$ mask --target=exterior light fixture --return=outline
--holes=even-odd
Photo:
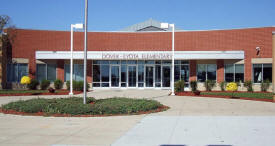
[[[83,29],[83,24],[79,24],[81,23],[77,24],[71,24],[71,51],[70,66],[70,91],[69,95],[73,95],[73,30],[76,29]]]
[[[172,87],[171,91],[171,95],[173,96],[175,95],[174,88],[174,53],[175,55],[174,50],[174,38],[175,26],[174,24],[162,23],[161,24],[161,28],[166,29],[168,29],[170,26],[172,29],[172,79],[171,83],[172,81],[171,89]]]

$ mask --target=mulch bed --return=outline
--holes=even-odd
[[[233,98],[230,96],[214,95],[196,95],[192,92],[184,91],[186,92],[180,92],[174,93],[178,96],[188,96],[201,97],[205,97],[216,98],[220,98],[235,99],[249,100],[258,101],[273,102],[275,102],[271,99],[264,99],[256,98],[240,97],[233,97]],[[223,91],[210,91],[213,92],[225,92]],[[267,93],[265,92],[255,92],[258,93]],[[241,90],[240,92],[242,92]]]
[[[68,95],[69,93],[69,91],[65,90],[57,90],[57,92],[53,93],[48,92],[38,93],[0,93],[0,96],[24,96],[39,95]],[[82,91],[73,91],[74,95],[82,93]]]
[[[0,113],[9,114],[19,115],[26,116],[37,116],[54,117],[99,117],[116,116],[124,116],[135,115],[148,114],[152,113],[161,112],[166,110],[170,108],[167,106],[162,106],[154,110],[146,111],[147,112],[142,111],[137,113],[131,114],[114,114],[98,115],[78,115],[62,114],[49,114],[41,112],[35,113],[30,113],[20,112],[13,110],[3,110],[1,107],[0,109]]]

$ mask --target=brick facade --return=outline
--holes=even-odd
[[[245,52],[245,80],[251,80],[252,65],[250,60],[253,58],[272,58],[272,31],[275,31],[275,27],[266,27],[262,28],[254,28],[244,29],[224,30],[202,31],[189,31],[175,32],[175,51],[226,51],[241,50]],[[171,32],[95,32],[88,32],[88,51],[167,51],[171,50]],[[29,59],[29,72],[30,76],[35,77],[36,66],[35,61],[35,51],[70,51],[70,31],[57,31],[35,30],[16,29],[16,38],[15,36],[12,46],[12,58],[25,58]],[[74,51],[82,51],[83,47],[84,37],[83,32],[74,32]],[[223,71],[224,73],[222,60],[218,60],[217,63],[218,70],[217,71],[218,76],[217,77],[218,82],[223,81],[224,79]],[[196,60],[190,60],[190,80],[196,80]],[[62,69],[62,61],[58,61],[58,78],[64,79],[64,66]],[[89,75],[88,80],[90,82],[92,81],[91,72],[91,61],[88,61],[88,68],[87,75]],[[260,53],[258,56],[255,47],[261,47]]]

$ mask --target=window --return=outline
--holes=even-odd
[[[244,65],[242,64],[225,64],[225,81],[228,82],[244,82]]]
[[[20,82],[21,78],[24,76],[28,76],[28,64],[19,63],[17,64],[8,64],[7,67],[7,81],[10,82]]]
[[[254,83],[260,83],[265,80],[273,81],[272,80],[272,64],[253,64],[253,79]]]
[[[200,82],[204,82],[206,80],[216,80],[216,64],[198,64],[197,67],[197,80]]]
[[[53,81],[56,80],[56,65],[54,64],[37,64],[37,66],[36,77],[38,81],[47,80]]]
[[[73,69],[73,80],[79,81],[83,81],[84,80],[84,76],[83,67],[85,67],[81,64],[74,64]],[[70,64],[65,64],[65,81],[69,81],[70,79]]]

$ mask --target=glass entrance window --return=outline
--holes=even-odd
[[[138,65],[138,87],[144,87],[144,65]]]
[[[119,87],[119,66],[111,66],[111,87]]]
[[[145,74],[146,78],[146,87],[153,87],[154,79],[154,67],[152,66],[146,66],[146,76]]]
[[[171,69],[170,68],[172,67],[168,66],[162,66],[162,87],[170,87],[170,83],[171,73]]]
[[[161,87],[161,65],[156,65],[155,68],[155,87]]]
[[[128,66],[128,87],[136,87],[136,81],[137,83],[136,74],[136,66]]]
[[[127,86],[126,82],[127,84],[127,66],[125,65],[121,65],[121,74],[120,72],[121,76],[121,87],[126,87]]]
[[[101,80],[102,84],[101,82],[101,87],[109,87],[109,65],[101,65],[100,69],[101,75]]]
[[[171,61],[169,60],[127,60],[114,61],[102,60],[94,60],[93,63],[92,73],[93,81],[93,87],[143,87],[148,88],[152,87],[156,87],[160,88],[162,87],[167,88],[171,87],[171,76],[172,78]],[[184,80],[188,87],[189,77],[189,62],[185,61],[175,60],[175,81],[180,80]],[[211,71],[211,67],[207,70]]]

